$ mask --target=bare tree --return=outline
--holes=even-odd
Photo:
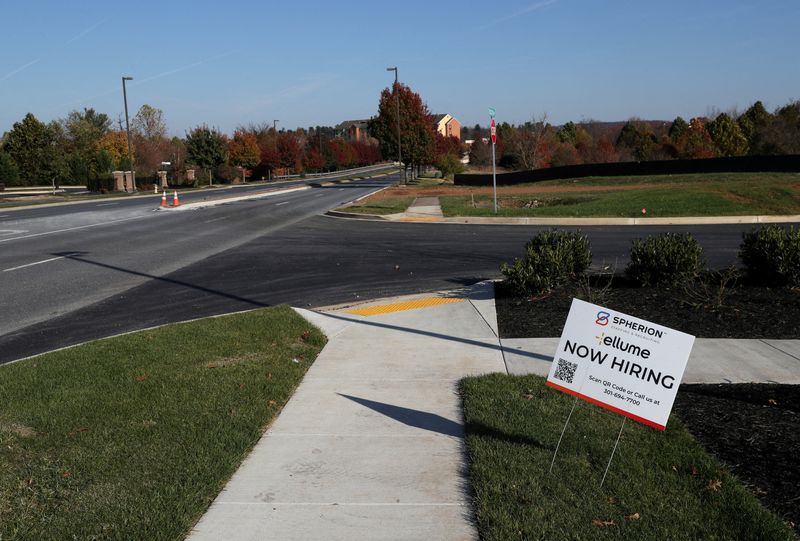
[[[547,114],[545,113],[537,117],[532,117],[531,121],[527,122],[523,125],[518,127],[508,144],[508,148],[517,158],[521,167],[526,170],[536,169],[541,167],[546,163],[547,147],[546,139],[547,132],[550,126],[547,122]]]

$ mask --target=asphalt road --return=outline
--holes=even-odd
[[[0,211],[0,363],[85,341],[177,321],[284,303],[305,307],[316,307],[394,295],[439,290],[499,276],[498,265],[520,255],[526,241],[543,227],[372,222],[320,216],[324,211],[387,185],[390,177],[305,190],[208,208],[174,212],[154,212],[155,198],[144,205],[99,206],[96,201],[86,205],[22,211],[10,218]],[[691,231],[704,247],[711,267],[734,265],[742,233],[751,226],[707,226],[639,227],[607,226],[582,228],[591,239],[594,267],[609,265],[623,270],[631,239],[662,231]]]

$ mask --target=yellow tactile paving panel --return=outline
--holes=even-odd
[[[404,302],[381,305],[373,306],[365,308],[352,310],[348,310],[347,313],[352,314],[366,316],[370,316],[395,312],[411,310],[465,301],[461,298],[431,297]]]

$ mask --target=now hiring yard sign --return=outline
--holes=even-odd
[[[547,381],[547,385],[660,430],[664,430],[695,339],[690,335],[631,316],[573,298],[571,307]]]

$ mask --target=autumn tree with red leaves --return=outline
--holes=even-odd
[[[400,136],[403,160],[406,166],[411,166],[411,170],[433,162],[435,150],[435,142],[433,118],[421,97],[407,86],[400,83],[395,83],[391,89],[386,88],[381,92],[378,115],[370,122],[370,133],[379,141],[381,153],[385,156],[396,156],[398,147],[397,134],[397,96],[399,96],[400,122]]]

